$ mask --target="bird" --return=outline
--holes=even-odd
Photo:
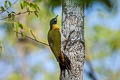
[[[71,69],[70,64],[71,64],[70,60],[65,54],[61,52],[61,34],[60,29],[57,23],[57,19],[58,15],[57,16],[51,19],[50,22],[50,28],[48,32],[48,41],[50,48],[58,62],[60,66],[60,70],[62,71],[69,70]]]

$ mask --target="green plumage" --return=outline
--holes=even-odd
[[[59,28],[57,24],[57,15],[56,17],[50,20],[50,29],[48,33],[48,42],[51,49],[56,58],[59,63],[61,71],[65,71],[65,69],[70,70],[71,69],[70,64],[71,63],[68,57],[63,53],[61,53],[61,34]]]
[[[60,28],[55,28],[57,29],[49,30],[48,35],[48,39],[49,45],[56,58],[58,59],[58,57],[60,53],[61,39],[61,35],[59,29]]]

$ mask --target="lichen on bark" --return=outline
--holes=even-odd
[[[71,63],[71,68],[70,73],[66,70],[63,72],[61,72],[60,80],[82,80],[83,78],[83,71],[84,59],[85,55],[84,38],[84,17],[83,17],[84,15],[83,6],[82,6],[74,0],[63,0],[62,5],[62,33],[65,38],[66,39],[62,39],[61,37],[61,51],[70,59]]]

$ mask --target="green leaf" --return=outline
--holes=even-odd
[[[29,5],[31,8],[35,9],[35,5],[32,3],[29,4]]]
[[[24,0],[22,4],[22,5],[24,9],[27,5],[26,0],[25,2]]]
[[[24,1],[20,3],[21,9],[23,9],[28,6],[29,6],[29,3],[26,1]]]
[[[23,29],[24,28],[22,24],[18,22],[17,25],[19,28]]]
[[[8,18],[12,18],[10,17],[12,16],[10,12],[8,15]]]
[[[19,29],[18,24],[13,23],[15,24],[14,25],[16,29],[16,32],[17,30],[16,35],[16,37],[18,37],[18,33],[17,33],[18,31],[19,33]]]
[[[30,14],[31,13],[29,8],[27,8],[28,14],[29,16]]]
[[[13,6],[12,5],[10,1],[8,1],[9,7]]]
[[[23,6],[21,2],[20,5],[21,9],[23,9]]]
[[[36,4],[35,3],[35,8],[38,10],[40,10],[39,6]]]
[[[5,8],[9,8],[7,6],[7,2],[9,1],[6,0],[4,3]]]
[[[19,28],[23,29],[24,28],[22,24],[19,23]]]
[[[34,13],[38,18],[38,12],[36,11],[34,11]]]
[[[23,9],[25,6],[25,2],[22,3]]]
[[[16,29],[18,33],[19,32],[21,31],[19,30],[20,28],[23,29],[24,28],[22,24],[18,22],[17,25]],[[22,39],[26,38],[25,37],[22,31],[21,32]],[[18,34],[15,35],[18,36]]]
[[[19,32],[19,26],[16,26],[16,31]]]
[[[2,42],[1,40],[0,42],[0,58],[1,56],[3,51]]]
[[[21,33],[22,39],[25,39],[25,37],[23,33],[24,32]]]
[[[36,9],[39,10],[40,10],[39,6],[37,4]]]
[[[29,5],[30,7],[34,7],[33,3],[29,3],[31,4]]]
[[[11,17],[13,21],[15,18],[15,14],[12,14]]]
[[[3,6],[1,6],[1,11],[4,12],[5,10]]]
[[[24,1],[24,2],[26,6],[29,5],[31,5],[26,1]]]

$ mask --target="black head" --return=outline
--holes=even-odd
[[[53,24],[57,24],[57,20],[58,14],[56,17],[50,20],[50,29],[51,29]]]

